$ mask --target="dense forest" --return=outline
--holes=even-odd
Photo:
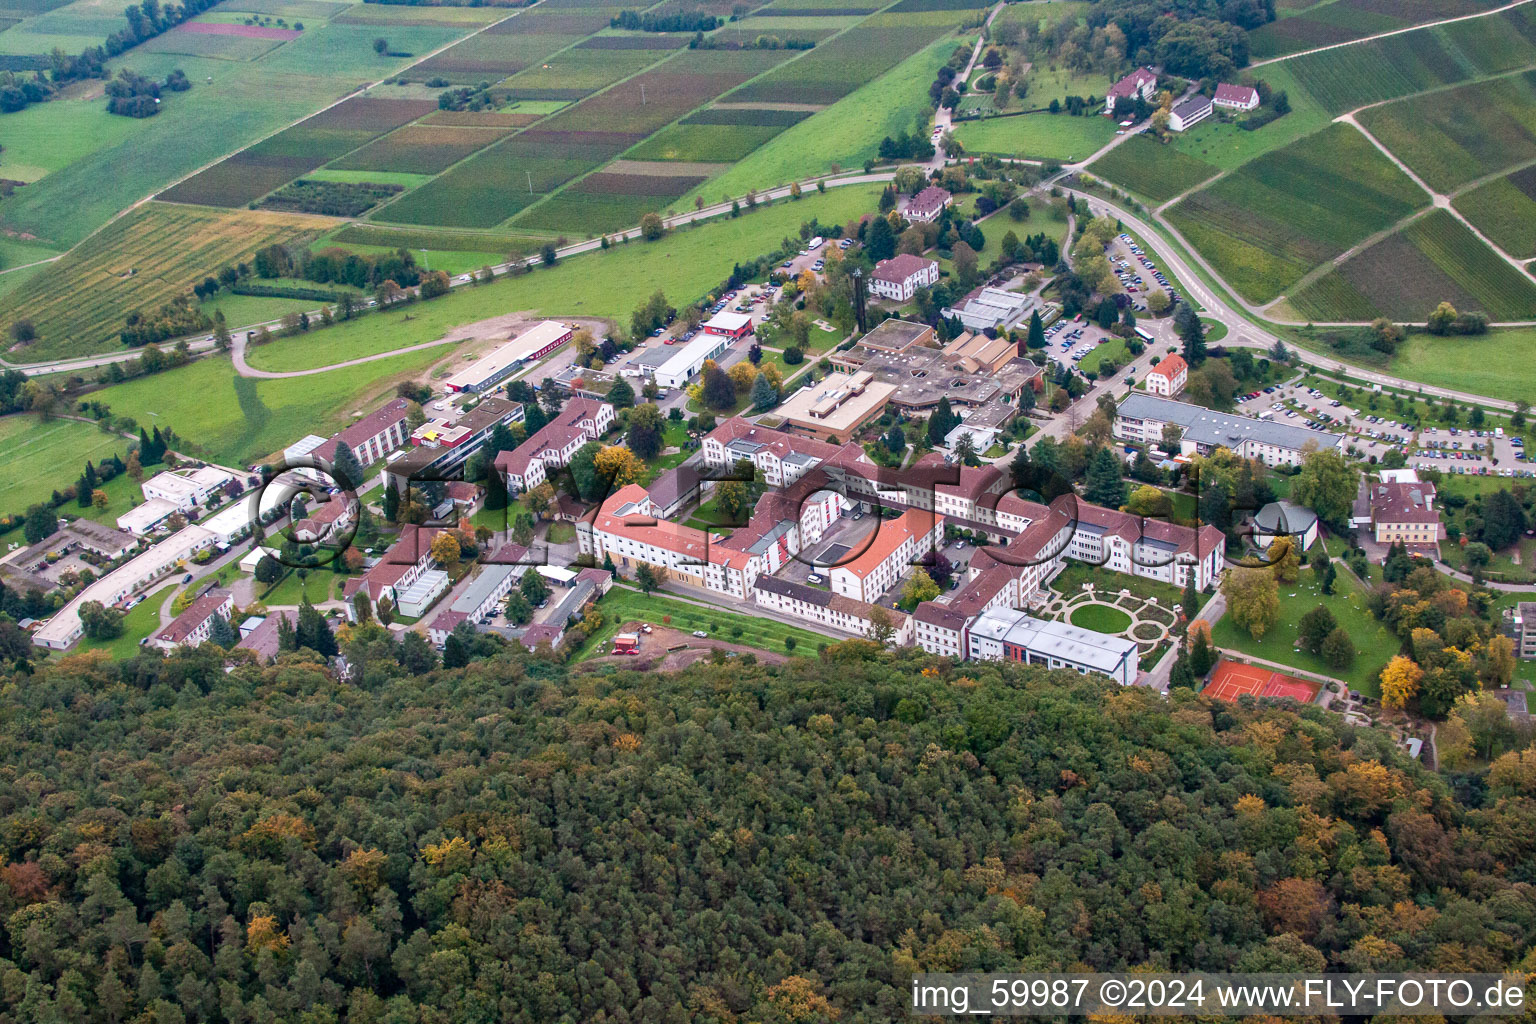
[[[787,664],[704,663],[678,674],[581,674],[518,650],[414,678],[366,635],[339,638],[361,681],[340,684],[306,651],[227,672],[214,648],[114,663],[97,653],[68,657],[7,680],[2,727],[7,761],[0,789],[0,1021],[578,1022],[889,1021],[903,1017],[904,981],[913,970],[1111,968],[1490,970],[1529,961],[1536,913],[1536,760],[1510,753],[1456,791],[1369,731],[1353,731],[1316,708],[1218,705],[1184,690],[1168,698],[1091,679],[1003,665],[965,665],[854,641]]]

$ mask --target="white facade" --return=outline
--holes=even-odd
[[[212,466],[205,466],[192,471],[168,471],[159,473],[143,482],[142,491],[146,500],[160,500],[170,503],[178,510],[186,512],[197,506],[206,504],[210,496],[235,478],[231,475]]]
[[[870,293],[898,302],[910,301],[918,288],[933,287],[939,280],[939,267],[936,260],[904,255],[879,263],[868,279]]]
[[[694,339],[676,351],[670,358],[656,369],[654,376],[659,386],[673,388],[682,388],[701,372],[704,361],[718,358],[731,344],[732,339],[728,336],[701,330]]]

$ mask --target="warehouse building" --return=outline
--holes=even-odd
[[[544,321],[478,359],[446,380],[443,385],[450,392],[481,392],[496,386],[525,364],[541,358],[571,339],[573,332],[569,325],[555,321]]]

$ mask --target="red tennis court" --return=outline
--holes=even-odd
[[[1203,691],[1206,695],[1234,703],[1242,694],[1251,694],[1262,697],[1290,697],[1304,703],[1314,700],[1320,688],[1319,684],[1257,666],[1224,660],[1215,667],[1210,681]]]

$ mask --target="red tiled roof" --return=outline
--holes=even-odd
[[[1162,376],[1172,382],[1181,370],[1187,374],[1188,364],[1178,353],[1168,355],[1148,371],[1148,376]]]
[[[196,599],[168,625],[155,634],[156,639],[179,644],[220,609],[223,604],[231,596],[229,591],[215,588],[209,591]]]
[[[407,418],[411,402],[403,398],[397,398],[334,435],[312,453],[316,458],[333,461],[338,442],[343,441],[355,449],[399,421]]]
[[[1218,84],[1214,98],[1216,102],[1222,102],[1246,104],[1258,97],[1256,91],[1253,87],[1227,84]]]
[[[936,261],[907,253],[903,253],[881,262],[876,266],[871,274],[871,278],[894,284],[902,284],[909,278],[926,270],[931,266],[936,266]]]

